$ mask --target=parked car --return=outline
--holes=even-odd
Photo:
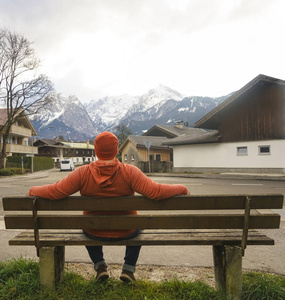
[[[72,160],[70,159],[63,159],[62,161],[61,159],[60,167],[60,171],[70,171],[74,170],[74,165]]]

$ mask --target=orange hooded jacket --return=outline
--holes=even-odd
[[[159,184],[153,181],[149,178],[136,167],[131,165],[121,163],[116,159],[108,164],[100,160],[78,168],[72,172],[65,178],[60,181],[50,185],[32,187],[29,192],[29,196],[36,196],[52,200],[62,199],[79,191],[82,196],[128,196],[132,195],[136,192],[150,199],[159,200],[168,198],[177,195],[187,194],[187,188],[182,185],[177,185]],[[86,230],[87,233],[99,237],[109,237],[114,238],[123,237],[131,234],[135,230],[122,230],[112,231]],[[137,214],[137,211],[128,211],[126,212],[113,212],[108,214]],[[99,212],[84,211],[83,214],[104,214]]]

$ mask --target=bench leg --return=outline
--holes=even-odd
[[[40,284],[50,289],[54,289],[63,279],[64,274],[65,252],[65,246],[56,246],[54,247],[41,247],[39,251],[39,255],[40,277]]]
[[[242,251],[241,247],[237,246],[213,246],[214,268],[215,276],[216,288],[222,290],[226,295],[228,299],[232,299],[236,300],[241,299],[242,287]]]

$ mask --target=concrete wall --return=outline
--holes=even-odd
[[[229,169],[232,171],[239,170],[245,170],[246,172],[262,170],[263,171],[285,173],[285,139],[281,140],[277,140],[257,141],[245,142],[198,144],[174,146],[173,148],[174,164],[174,171],[189,171],[210,170],[225,171]],[[259,153],[259,146],[270,146],[270,153],[262,154]],[[243,155],[239,155],[237,152],[237,147],[247,147],[247,154]]]
[[[157,161],[157,155],[160,155],[160,161],[165,161],[170,162],[170,158],[171,150],[167,149],[156,149],[150,148],[149,154],[147,148],[143,147],[136,147],[132,142],[128,142],[126,146],[124,148],[121,153],[122,157],[122,162],[127,164],[131,164],[136,166],[139,167],[139,162],[144,161],[142,162],[146,162],[149,160],[148,155],[148,154],[153,155],[155,161],[156,159]]]
[[[139,161],[143,159],[139,156],[141,156],[141,153],[138,152],[136,147],[132,142],[128,142],[126,146],[124,148],[121,154],[122,156],[122,162],[126,164],[131,164],[137,166]]]

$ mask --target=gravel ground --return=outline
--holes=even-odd
[[[215,287],[214,271],[212,267],[194,267],[172,266],[148,265],[142,265],[138,264],[136,268],[135,276],[137,280],[146,280],[154,282],[160,282],[164,280],[178,279],[185,281],[202,281],[212,287]],[[83,276],[87,281],[95,277],[96,273],[93,268],[93,264],[89,263],[65,263],[65,270],[73,272]],[[121,272],[122,265],[116,264],[108,264],[108,271],[111,278],[115,279],[119,279]],[[260,272],[260,270],[243,270],[243,273],[249,272],[251,271],[256,272]],[[283,275],[270,272],[266,272],[275,275]]]
[[[135,275],[137,280],[147,280],[155,282],[159,282],[165,280],[170,280],[175,278],[186,281],[202,281],[214,287],[215,283],[214,278],[214,273],[213,268],[195,267],[168,266],[147,265],[137,265]],[[93,268],[93,264],[83,263],[66,263],[66,270],[82,275],[85,279],[90,280],[96,274]],[[117,264],[108,264],[108,271],[111,278],[118,279],[121,273],[122,266]]]

